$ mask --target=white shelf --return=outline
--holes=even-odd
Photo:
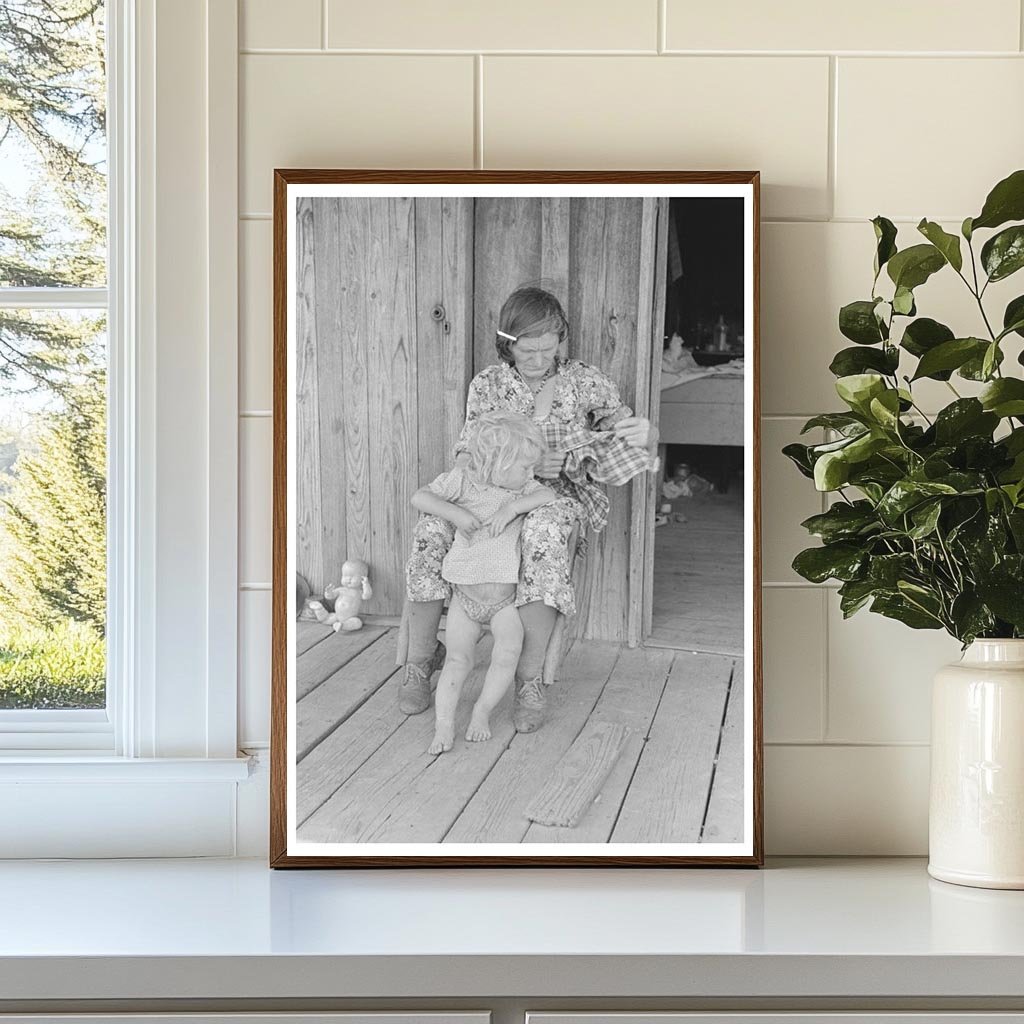
[[[231,860],[11,863],[0,864],[0,1007],[3,1001],[206,999],[440,999],[621,998],[736,999],[865,997],[1024,1000],[1024,893],[966,889],[931,880],[917,859],[771,860],[766,870],[633,869],[270,871],[262,862]]]

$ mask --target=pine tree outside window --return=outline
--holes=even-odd
[[[107,415],[108,202],[106,5],[103,0],[4,0],[0,5],[0,729],[41,723],[87,734],[73,745],[104,747],[109,730],[107,675]]]

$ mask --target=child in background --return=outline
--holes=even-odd
[[[441,577],[453,585],[446,630],[447,655],[437,686],[435,735],[428,751],[435,755],[452,749],[455,714],[462,686],[474,666],[474,651],[484,624],[489,623],[494,641],[490,664],[466,734],[469,742],[490,739],[490,715],[513,681],[523,641],[523,627],[514,601],[520,572],[520,537],[525,514],[556,499],[555,492],[534,480],[534,470],[546,449],[541,433],[528,417],[517,413],[491,413],[480,416],[468,447],[468,460],[418,490],[411,501],[416,510],[443,518],[456,527],[456,538],[442,564]]]

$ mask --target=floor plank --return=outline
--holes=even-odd
[[[520,842],[532,823],[524,815],[524,807],[549,777],[586,723],[616,663],[619,653],[618,644],[584,641],[575,643],[564,659],[559,679],[548,691],[548,717],[541,729],[533,733],[516,735],[444,838],[445,843],[494,842]]]
[[[475,697],[479,690],[492,644],[488,635],[478,647],[477,667],[465,686],[456,717],[456,742],[451,752],[435,757],[425,752],[433,733],[434,715],[430,712],[408,718],[343,786],[304,824],[302,840],[314,842],[440,842],[514,736],[510,711],[512,693],[508,693],[492,714],[492,739],[482,743],[469,743],[463,738]]]
[[[678,649],[738,655],[743,654],[744,598],[743,504],[739,495],[710,495],[689,499],[675,499],[672,513],[685,515],[686,522],[671,521],[655,530],[654,590],[651,644]]]
[[[333,631],[330,626],[325,626],[315,621],[301,620],[297,622],[296,637],[296,656],[300,656],[317,644],[331,635]]]
[[[398,695],[402,676],[396,672],[361,706],[335,728],[296,766],[296,801],[300,841],[307,841],[301,825],[337,792],[409,718],[398,709]],[[433,714],[431,710],[418,717],[432,720]]]
[[[528,805],[525,814],[531,821],[555,827],[572,828],[600,792],[602,784],[612,769],[631,730],[618,723],[590,721],[584,728],[543,788]]]
[[[313,690],[299,700],[296,713],[296,756],[299,761],[341,722],[361,705],[399,669],[395,662],[397,630],[391,630],[378,635],[377,640],[351,658]]]
[[[744,662],[738,659],[734,665],[721,741],[707,814],[702,837],[702,842],[729,843],[742,842],[744,837],[744,790],[745,782],[744,747]]]
[[[617,843],[696,843],[700,839],[733,661],[718,655],[678,653],[675,660],[642,753],[610,840]]]
[[[618,722],[630,728],[631,734],[612,771],[604,783],[599,796],[574,828],[568,829],[532,824],[522,840],[529,843],[603,843],[608,842],[640,757],[674,660],[674,654],[670,651],[647,648],[623,649],[620,653],[611,676],[591,716],[592,721]]]
[[[344,665],[380,638],[387,630],[381,627],[364,627],[360,630],[346,633],[329,630],[328,635],[297,658],[296,694],[299,701],[317,687]]]

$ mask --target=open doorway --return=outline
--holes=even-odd
[[[744,206],[741,198],[673,198],[670,203],[664,337],[660,364],[653,377],[661,383],[656,397],[663,469],[655,504],[653,597],[649,645],[740,656],[744,649],[744,408]]]

